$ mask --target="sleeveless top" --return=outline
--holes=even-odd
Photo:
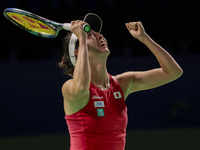
[[[70,150],[124,150],[125,148],[126,129],[128,117],[127,116],[127,108],[124,100],[124,96],[121,89],[120,85],[112,78],[109,73],[110,79],[110,88],[107,90],[102,90],[98,88],[91,83],[90,84],[90,99],[86,106],[77,112],[73,114],[69,115],[65,115],[66,122],[68,126],[68,128],[70,135]]]

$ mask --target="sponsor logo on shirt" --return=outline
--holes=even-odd
[[[102,108],[98,109],[97,108],[97,113],[98,117],[105,116],[104,111],[104,109]]]
[[[103,96],[100,97],[95,95],[91,98],[94,99],[103,99]]]
[[[95,108],[100,107],[105,107],[104,102],[105,101],[94,101],[94,106]]]
[[[113,93],[115,98],[116,99],[122,98],[121,93],[119,92],[115,92]]]

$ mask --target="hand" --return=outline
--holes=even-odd
[[[141,41],[143,40],[143,36],[144,38],[146,34],[144,28],[142,24],[142,22],[138,21],[140,22],[130,22],[125,24],[131,35],[135,38],[136,38]]]
[[[87,38],[87,33],[84,31],[83,26],[84,24],[88,24],[86,22],[78,20],[74,21],[72,21],[71,24],[71,30],[78,38],[79,39],[83,38]]]

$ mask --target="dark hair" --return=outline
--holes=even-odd
[[[63,52],[61,62],[58,63],[59,68],[61,68],[62,69],[64,74],[67,75],[73,76],[74,71],[74,67],[75,68],[70,59],[69,52],[69,43],[72,33],[71,31],[70,33],[69,33],[62,39],[63,47]],[[76,43],[75,49],[78,49],[79,45],[78,39]],[[77,57],[75,54],[74,57]]]

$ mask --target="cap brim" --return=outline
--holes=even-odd
[[[85,17],[83,21],[87,22],[91,27],[91,29],[93,29],[95,31],[100,33],[102,28],[102,22],[101,18],[97,15],[93,13],[88,13]]]

